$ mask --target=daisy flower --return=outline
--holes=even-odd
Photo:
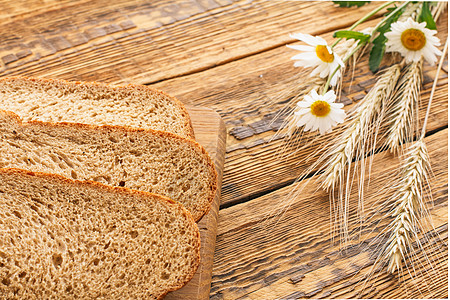
[[[339,123],[343,123],[346,116],[344,109],[342,109],[344,105],[341,103],[334,103],[336,96],[333,90],[328,91],[325,95],[318,95],[317,90],[312,90],[309,94],[305,96],[303,100],[297,103],[297,108],[294,113],[297,119],[297,128],[305,125],[304,130],[307,131],[315,131],[319,129],[321,135],[331,131],[331,129]]]
[[[384,34],[388,40],[386,43],[386,52],[398,52],[405,58],[407,63],[419,61],[422,57],[432,65],[437,61],[436,55],[442,55],[442,52],[435,47],[440,45],[440,39],[434,36],[438,32],[435,30],[426,29],[426,22],[420,23],[415,22],[412,18],[408,18],[408,20],[404,22],[399,21],[391,24],[391,31]]]
[[[318,36],[314,37],[308,34],[297,33],[289,36],[295,38],[308,44],[310,46],[302,45],[286,45],[290,48],[301,51],[302,53],[295,55],[290,59],[297,60],[294,64],[295,67],[317,67],[311,72],[310,76],[314,76],[318,74],[322,79],[332,74],[339,66],[344,67],[344,64],[339,56],[333,52],[324,39]],[[329,83],[333,86],[337,85],[337,80],[340,76],[341,72],[338,70]]]

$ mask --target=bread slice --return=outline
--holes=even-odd
[[[96,125],[116,125],[165,131],[194,139],[194,134],[189,115],[183,104],[175,98],[161,92],[142,85],[131,85],[116,87],[105,84],[93,82],[70,82],[62,80],[43,79],[20,77],[0,78],[0,109],[14,112],[25,121],[36,120],[48,122],[62,122],[85,123]]]
[[[18,168],[32,171],[58,174],[72,179],[97,181],[112,186],[123,186],[133,189],[160,194],[182,203],[192,214],[196,222],[208,211],[214,198],[217,187],[217,174],[209,156],[203,147],[196,142],[167,132],[111,126],[99,126],[69,123],[48,123],[36,121],[22,123],[18,116],[10,112],[0,111],[0,168]]]
[[[91,299],[160,299],[169,291],[180,288],[192,278],[199,264],[200,246],[199,230],[188,211],[179,204],[163,196],[121,188],[113,188],[98,183],[75,181],[59,176],[14,169],[0,169],[0,299],[66,299],[70,298]]]

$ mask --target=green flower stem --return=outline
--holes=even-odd
[[[341,67],[341,65],[339,65],[333,72],[331,75],[329,75],[326,83],[323,89],[323,94],[322,92],[323,96],[328,90],[331,80],[336,73]],[[359,43],[357,47],[346,57],[343,60],[344,65],[349,58],[353,55],[366,44],[364,43]]]
[[[371,34],[372,38],[378,29],[380,27],[400,10],[410,3],[412,1],[407,1],[393,11],[385,18],[380,22],[376,25]],[[351,26],[348,30],[351,30],[375,14],[382,9],[389,5],[393,4],[396,1],[391,1],[381,6],[364,17]],[[323,94],[325,94],[328,90],[331,80],[336,73],[341,67],[340,64],[328,78],[326,83],[323,89]],[[354,54],[368,42],[360,42],[356,48],[346,57],[343,60],[344,63]],[[343,38],[340,38],[331,46],[333,47]]]
[[[399,11],[401,10],[409,4],[410,4],[411,1],[407,1],[402,4],[402,5],[398,7],[394,10],[385,18],[377,24],[371,34],[372,38],[378,29],[379,28],[388,20],[393,16]]]
[[[372,11],[362,18],[353,24],[348,30],[352,30],[365,21],[383,9],[388,6],[391,5],[397,1],[391,1],[389,2],[384,4]],[[334,42],[331,47],[332,48],[338,44],[342,38],[340,38]]]

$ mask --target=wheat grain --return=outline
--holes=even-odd
[[[397,172],[398,179],[392,181],[384,190],[389,191],[394,191],[393,195],[387,198],[382,195],[374,196],[382,201],[371,217],[373,224],[380,224],[385,223],[389,224],[381,231],[377,235],[367,247],[373,254],[374,263],[368,275],[364,281],[363,286],[367,284],[376,273],[380,274],[386,266],[389,273],[394,273],[398,270],[397,274],[400,278],[408,274],[412,282],[419,283],[409,287],[421,293],[423,288],[431,292],[428,288],[430,284],[448,277],[448,268],[442,268],[442,264],[447,262],[447,241],[440,237],[441,230],[446,231],[446,224],[437,229],[434,228],[430,213],[425,205],[425,200],[432,200],[431,189],[427,174],[432,172],[425,142],[425,137],[427,122],[440,71],[444,62],[448,43],[447,38],[437,70],[430,96],[427,109],[422,127],[422,132],[417,142],[411,143],[403,157],[403,162]],[[402,271],[405,266],[406,272]]]
[[[430,168],[427,151],[423,138],[411,144],[406,154],[401,167],[402,173],[402,179],[395,194],[393,195],[393,199],[397,199],[395,203],[395,208],[392,213],[394,219],[390,225],[391,231],[391,235],[387,243],[388,245],[385,251],[388,261],[388,271],[393,273],[397,270],[401,269],[401,264],[407,254],[407,252],[411,245],[412,240],[418,240],[415,231],[420,216],[426,209],[423,200],[423,193],[424,183],[427,182],[427,172]]]
[[[404,143],[411,142],[418,131],[418,107],[420,99],[420,91],[422,80],[422,68],[423,60],[411,63],[406,66],[406,70],[402,75],[397,86],[391,102],[388,105],[388,111],[386,115],[390,117],[386,121],[389,127],[385,144],[385,146],[393,152],[399,152],[402,148]]]

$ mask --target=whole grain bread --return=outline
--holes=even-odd
[[[14,169],[0,169],[0,299],[160,299],[169,291],[180,288],[192,278],[199,264],[200,239],[198,228],[189,212],[179,204],[163,196],[121,188],[109,187],[98,183],[72,180],[60,176]]]
[[[14,112],[25,121],[35,120],[49,122],[62,122],[85,123],[96,125],[116,125],[165,131],[194,139],[194,134],[189,115],[183,104],[175,98],[157,90],[141,85],[129,85],[116,87],[106,84],[94,82],[71,82],[62,80],[44,79],[21,77],[0,78],[0,109]]]
[[[217,174],[211,159],[204,148],[196,142],[170,133],[151,130],[127,128],[118,126],[99,126],[69,123],[50,123],[35,121],[23,123],[17,115],[6,111],[0,111],[0,168],[18,168],[32,171],[58,174],[72,179],[97,181],[111,186],[123,186],[133,189],[160,194],[182,203],[192,214],[196,222],[208,211],[214,198],[217,187]]]

